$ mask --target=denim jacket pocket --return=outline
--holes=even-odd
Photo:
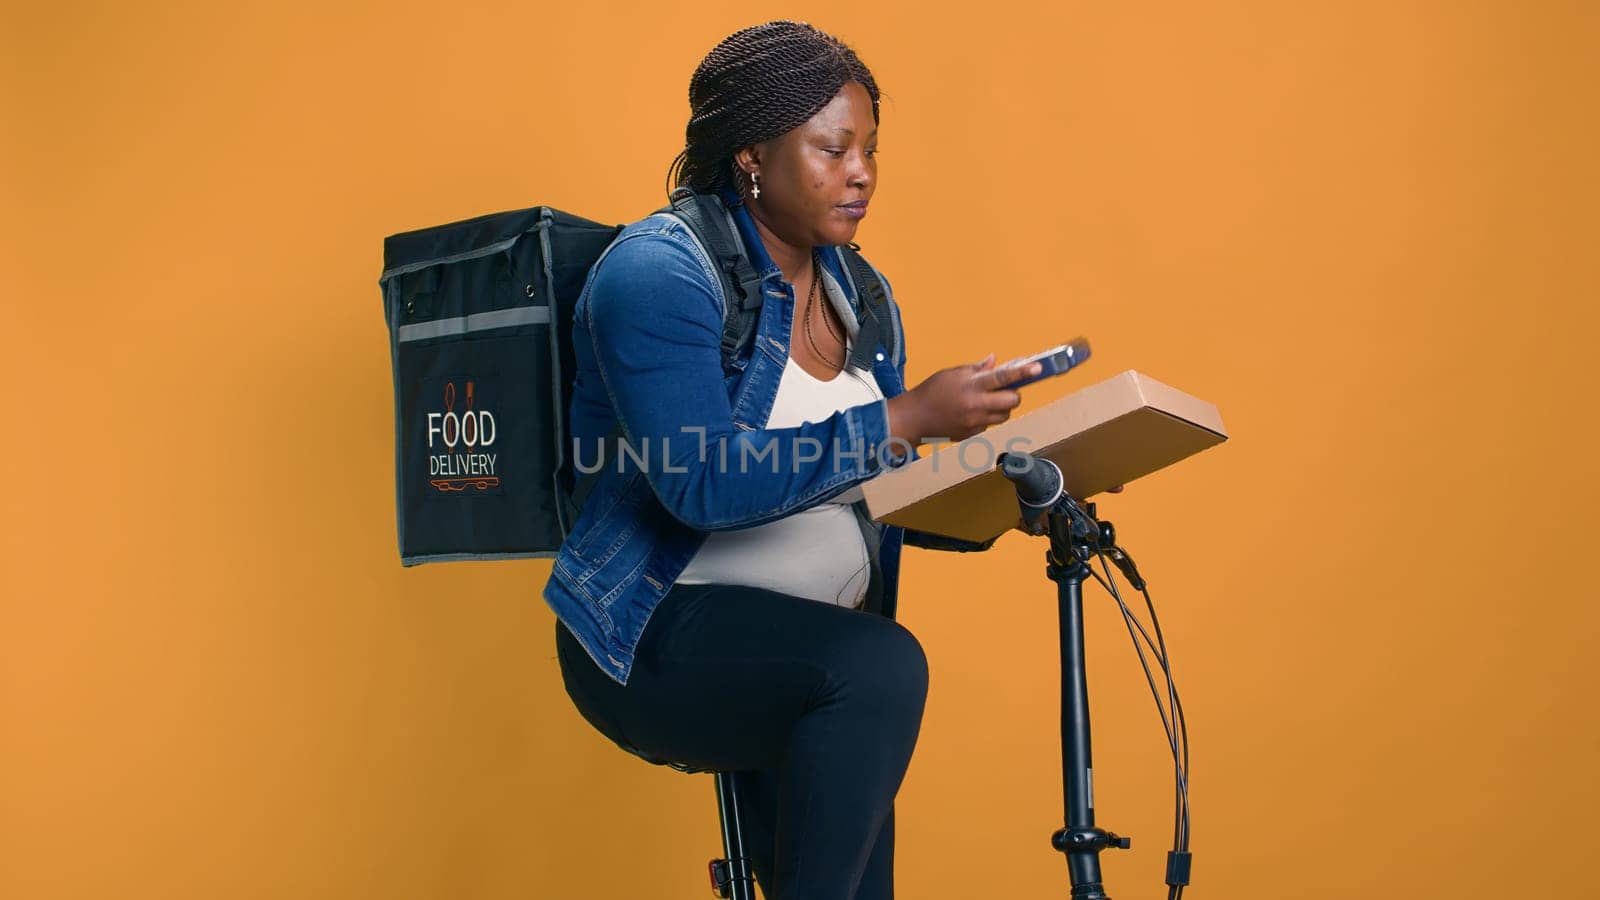
[[[635,471],[621,476],[621,483],[604,496],[590,498],[599,503],[598,511],[582,530],[578,539],[570,545],[571,552],[583,565],[583,579],[615,552],[616,545],[631,536],[637,524],[641,499],[640,488],[649,489],[640,483],[643,472]]]

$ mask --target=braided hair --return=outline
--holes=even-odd
[[[869,70],[846,44],[806,23],[778,20],[740,30],[723,39],[695,69],[688,89],[691,114],[686,130],[686,146],[669,167],[667,190],[686,185],[699,194],[729,186],[742,194],[744,177],[732,160],[736,152],[744,147],[774,139],[807,122],[849,82],[861,83],[871,97],[875,124],[879,114],[879,91]]]

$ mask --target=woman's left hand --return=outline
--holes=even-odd
[[[1042,516],[1031,530],[1020,515],[1013,529],[1031,536],[1044,534],[1046,518]],[[1107,493],[1119,493],[1123,491],[1125,486],[1121,484],[1119,484],[1107,489]]]

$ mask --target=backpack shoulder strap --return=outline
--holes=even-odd
[[[850,365],[871,371],[874,351],[881,340],[891,361],[898,357],[897,337],[891,321],[892,312],[888,308],[887,291],[879,276],[859,253],[860,246],[853,242],[838,247],[847,272],[859,298],[860,325],[851,354]]]
[[[761,279],[754,269],[739,237],[733,228],[720,198],[714,195],[696,194],[686,186],[673,191],[671,205],[659,211],[675,213],[696,236],[709,253],[721,279],[725,301],[721,353],[725,373],[731,375],[739,352],[754,334],[762,302]]]

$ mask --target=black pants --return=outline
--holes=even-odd
[[[555,629],[558,655],[567,691],[581,714],[605,737],[655,758],[705,769],[735,772],[745,815],[746,850],[764,896],[773,900],[890,900],[893,895],[893,799],[903,779],[919,731],[927,690],[927,660],[917,639],[902,625],[877,615],[756,588],[725,585],[674,585],[651,615],[638,646],[628,684],[622,687],[599,669],[558,619]]]

